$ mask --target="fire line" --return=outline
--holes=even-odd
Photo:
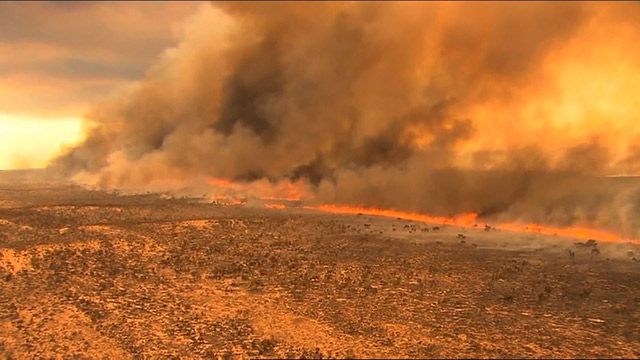
[[[469,228],[480,227],[484,227],[488,224],[480,221],[476,221],[477,217],[475,213],[464,214],[454,217],[431,216],[423,214],[386,209],[368,208],[332,205],[322,205],[318,206],[306,206],[303,208],[338,214],[358,214],[398,218],[408,220],[464,227]],[[493,227],[496,229],[514,232],[538,233],[539,234],[559,236],[585,240],[590,239],[594,239],[607,242],[628,242],[637,243],[637,240],[626,239],[617,234],[585,227],[552,227],[539,224],[527,224],[505,223]]]

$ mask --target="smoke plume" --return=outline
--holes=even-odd
[[[607,175],[638,174],[640,165],[637,141],[640,137],[638,107],[640,103],[640,8],[639,4],[569,3],[373,3],[207,3],[186,23],[180,45],[167,50],[141,81],[94,106],[87,116],[87,140],[58,157],[51,165],[80,180],[104,187],[148,188],[156,184],[176,188],[197,180],[218,179],[252,187],[296,187],[310,202],[382,207],[448,216],[472,211],[495,221],[527,221],[556,225],[588,225],[640,238],[640,180]]]

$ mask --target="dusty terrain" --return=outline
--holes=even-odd
[[[432,357],[640,357],[640,261],[640,250],[633,244],[579,243],[575,240],[472,228],[466,229],[367,216],[332,215],[299,209],[276,210],[212,204],[185,198],[165,198],[153,194],[131,195],[88,190],[67,184],[25,180],[5,175],[0,182],[0,358],[141,358],[398,357],[419,358]]]

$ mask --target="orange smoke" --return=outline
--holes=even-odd
[[[305,206],[304,208],[339,214],[358,214],[390,217],[408,220],[432,223],[465,227],[484,227],[488,225],[483,222],[476,221],[478,215],[474,213],[464,214],[454,217],[431,216],[423,214],[383,209],[330,205],[322,205],[317,207]],[[636,242],[633,240],[624,238],[617,234],[602,231],[585,227],[567,227],[563,228],[551,227],[538,224],[527,224],[505,223],[493,227],[496,229],[517,232],[526,232],[580,239],[595,239],[608,242]]]
[[[215,178],[208,179],[210,184],[217,187],[235,189],[241,189],[241,185],[227,180]]]
[[[304,199],[308,199],[312,197],[311,192],[304,183],[298,182],[293,182],[286,180],[282,180],[276,183],[272,183],[264,179],[248,183],[240,183],[218,178],[212,178],[208,180],[209,184],[218,189],[226,196],[237,193],[245,197],[247,196],[252,197],[259,198],[263,200],[290,201],[300,201]]]

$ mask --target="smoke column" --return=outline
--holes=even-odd
[[[207,3],[186,23],[179,46],[167,50],[141,81],[94,106],[86,118],[88,132],[85,142],[65,152],[50,165],[82,182],[108,188],[148,188],[156,184],[176,188],[199,179],[219,179],[251,188],[271,187],[277,191],[292,186],[309,195],[309,202],[387,208],[448,216],[471,212],[496,221],[527,221],[561,226],[586,225],[640,238],[640,179],[610,175],[640,175],[640,47],[640,5],[636,3],[460,3],[367,3]]]

